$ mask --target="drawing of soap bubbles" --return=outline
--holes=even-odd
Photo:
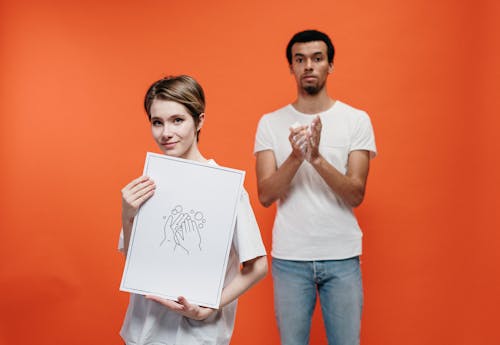
[[[195,213],[194,218],[196,222],[199,229],[202,229],[204,227],[204,223],[207,221],[203,218],[203,213],[198,211],[198,212]]]

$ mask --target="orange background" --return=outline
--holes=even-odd
[[[221,164],[247,171],[246,185],[268,250],[275,207],[265,209],[258,204],[252,151],[255,129],[260,116],[295,99],[295,83],[288,70],[283,50],[291,36],[300,29],[317,28],[330,34],[337,48],[334,72],[329,81],[329,92],[335,97],[369,112],[374,126],[379,153],[371,168],[366,199],[357,212],[365,234],[363,264],[365,303],[362,327],[362,344],[499,344],[498,323],[500,272],[499,266],[500,222],[495,201],[500,193],[498,154],[500,51],[498,32],[499,5],[498,1],[415,0],[345,1],[325,0],[309,1],[278,0],[228,1],[134,1],[0,0],[0,229],[0,344],[121,344],[118,333],[127,306],[128,294],[118,291],[124,260],[116,250],[120,221],[120,189],[133,178],[141,174],[146,151],[156,151],[142,107],[143,94],[151,82],[167,74],[193,74],[205,88],[207,99],[207,120],[200,136],[201,151]],[[273,313],[271,275],[241,298],[232,344],[276,344],[279,340]],[[319,315],[314,316],[311,344],[326,344]]]

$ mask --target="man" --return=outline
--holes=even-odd
[[[274,287],[275,311],[282,345],[308,344],[311,320],[318,292],[329,344],[342,345],[359,344],[360,324],[363,299],[363,293],[359,259],[362,234],[352,210],[361,204],[364,197],[370,159],[377,153],[371,121],[366,113],[330,97],[327,91],[327,77],[333,70],[334,47],[327,35],[314,29],[295,34],[287,46],[286,52],[290,70],[295,78],[297,86],[297,98],[293,103],[262,117],[258,126],[255,144],[256,166],[259,200],[266,207],[277,201],[278,207],[273,229],[272,268]]]

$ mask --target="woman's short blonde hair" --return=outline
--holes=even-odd
[[[193,118],[196,126],[199,124],[200,115],[205,112],[205,97],[204,92],[200,84],[193,78],[187,75],[181,75],[177,76],[171,76],[163,78],[155,82],[149,87],[144,100],[144,107],[150,121],[151,119],[151,114],[150,112],[153,101],[157,99],[160,100],[171,101],[179,103],[186,107],[188,111]],[[199,137],[199,131],[198,129],[197,138]]]

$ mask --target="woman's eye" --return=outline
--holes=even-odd
[[[183,122],[185,120],[181,118],[175,118],[174,121],[174,123],[179,124]]]
[[[162,125],[162,122],[157,120],[153,120],[152,123],[153,126],[157,127]]]

